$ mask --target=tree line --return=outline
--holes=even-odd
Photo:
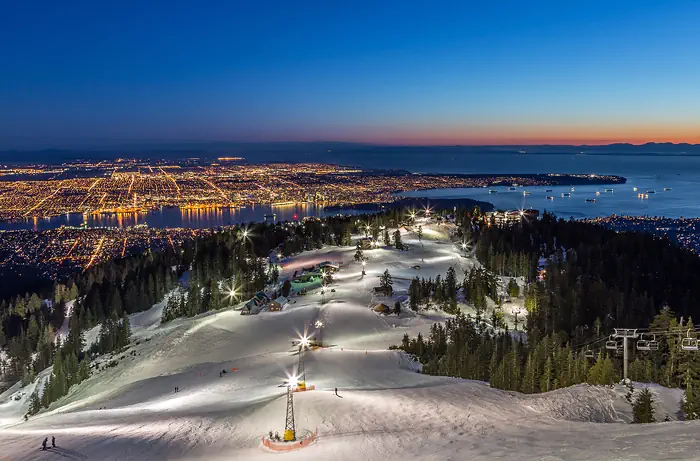
[[[559,220],[547,213],[539,220],[526,220],[510,225],[500,225],[478,213],[463,213],[455,238],[469,243],[482,266],[468,272],[462,285],[464,300],[475,308],[477,319],[459,313],[443,325],[434,325],[428,338],[405,336],[400,348],[419,357],[425,373],[489,381],[493,387],[530,393],[544,392],[578,383],[609,385],[619,381],[622,366],[620,358],[602,347],[602,342],[614,327],[646,328],[657,333],[659,351],[637,351],[632,343],[629,374],[632,380],[685,388],[685,396],[678,406],[688,420],[700,416],[700,398],[696,397],[700,375],[700,354],[681,350],[680,343],[688,330],[694,339],[695,334],[691,316],[698,310],[690,301],[699,295],[700,287],[693,282],[700,274],[700,261],[697,256],[665,239],[634,233],[619,234],[589,223]],[[490,328],[481,316],[487,297],[495,303],[494,315],[498,312],[499,302],[494,275],[523,277],[527,284],[522,292],[511,279],[506,289],[508,295],[522,294],[528,314],[525,324],[527,343],[521,342],[518,335],[492,320]],[[426,305],[424,300],[444,291],[444,282],[415,279],[408,290],[411,307]],[[588,358],[592,350],[582,345],[596,343],[594,358]],[[645,394],[639,404],[648,405]]]

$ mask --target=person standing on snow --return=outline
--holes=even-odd
[[[52,448],[55,448],[56,447],[55,440],[55,436],[52,436]]]
[[[42,450],[44,450],[44,452],[47,448],[48,437],[46,437],[43,441],[42,446]]]
[[[336,386],[335,391],[335,395],[338,396],[338,390]]]

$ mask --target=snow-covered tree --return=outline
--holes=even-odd
[[[354,260],[357,262],[363,261],[364,257],[361,242],[359,241],[358,240],[356,247],[356,251],[354,256]]]
[[[385,269],[384,273],[380,276],[380,286],[383,288],[389,288],[393,285],[393,281],[388,269]]]

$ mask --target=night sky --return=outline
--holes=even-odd
[[[700,142],[700,1],[465,1],[448,3],[397,1],[348,2],[240,1],[217,2],[143,1],[106,2],[77,0],[67,2],[5,1],[0,18],[0,148],[31,148],[112,145],[128,142],[231,141],[351,141],[392,144],[517,144],[521,143]]]

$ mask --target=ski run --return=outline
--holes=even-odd
[[[160,324],[163,301],[148,311],[131,316],[132,338],[129,350],[100,360],[118,359],[118,364],[98,371],[44,411],[24,422],[30,393],[43,383],[52,370],[46,369],[25,389],[15,385],[0,395],[0,461],[59,460],[329,460],[475,460],[498,459],[538,460],[699,459],[700,443],[698,422],[675,421],[682,391],[652,385],[657,415],[672,421],[645,425],[629,425],[633,415],[622,385],[614,388],[580,385],[543,394],[529,395],[492,389],[487,383],[419,374],[420,365],[401,352],[387,349],[401,342],[403,335],[428,334],[431,325],[447,316],[438,310],[414,314],[404,301],[401,315],[382,315],[373,308],[384,300],[391,308],[396,300],[405,300],[411,278],[443,276],[451,266],[461,275],[477,262],[449,240],[447,226],[423,223],[422,244],[414,233],[402,230],[407,252],[381,247],[365,251],[367,275],[353,258],[355,247],[329,247],[300,254],[283,260],[281,278],[290,277],[296,271],[324,261],[343,262],[324,295],[319,284],[309,284],[306,295],[292,296],[282,311],[241,316],[240,307]],[[297,433],[318,431],[318,439],[308,447],[283,453],[269,451],[260,441],[270,431],[282,433],[285,424],[286,392],[281,385],[297,368],[294,341],[320,319],[324,344],[331,346],[305,353],[306,382],[316,390],[293,394]],[[394,297],[390,300],[372,294],[386,268],[394,279]],[[513,313],[523,307],[516,302],[505,306],[506,320],[513,327]],[[57,448],[41,449],[43,439],[55,437]],[[85,335],[88,342],[96,338],[96,330]]]

